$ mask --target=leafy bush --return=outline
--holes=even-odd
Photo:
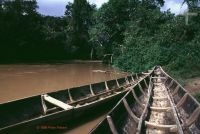
[[[162,13],[157,9],[145,9],[141,7],[137,10],[142,10],[141,14],[146,14],[147,18],[140,17],[130,22],[124,34],[125,36],[124,40],[123,51],[118,55],[114,62],[114,65],[125,70],[136,72],[140,72],[148,69],[156,65],[160,65],[162,66],[173,75],[177,75],[180,79],[184,78],[188,78],[200,75],[199,71],[200,67],[200,37],[200,25],[199,20],[195,19],[190,19],[190,25],[185,25],[185,21],[183,17],[179,16],[173,16],[170,12],[166,12]],[[200,18],[199,16],[196,17]]]

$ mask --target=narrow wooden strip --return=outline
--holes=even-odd
[[[112,117],[108,115],[107,117],[106,117],[110,128],[113,134],[118,134],[117,130],[112,120]]]
[[[150,102],[150,98],[152,94],[152,88],[153,90],[152,85],[152,79],[150,78],[149,86],[148,89],[148,93],[147,98],[148,96],[147,100],[146,105],[145,103],[144,109],[140,118],[137,129],[138,130],[137,134],[140,134],[142,129],[142,126],[146,117],[147,117],[147,113],[150,112],[148,110]]]
[[[107,85],[107,81],[103,82],[105,83],[106,91],[109,91],[109,89]]]
[[[93,89],[92,90],[92,85],[90,83],[90,91],[93,97],[95,95]]]
[[[174,132],[174,131],[177,132],[177,125],[165,125],[153,123],[146,121],[145,120],[145,125],[149,128],[154,128],[162,130],[170,130]]]
[[[49,101],[48,102],[57,106],[65,110],[71,109],[74,107],[72,106],[71,106],[65,103],[50,96],[46,94],[44,95],[43,96],[45,101]]]
[[[137,72],[135,75],[136,75],[136,79],[139,79]]]
[[[171,89],[169,88],[173,85],[174,81],[172,80],[169,85],[168,88]]]
[[[59,107],[52,107],[54,108],[47,109],[47,113],[57,109]]]
[[[151,107],[149,108],[153,111],[163,112],[168,111],[172,109],[171,107]]]
[[[166,87],[164,88],[165,87],[161,87],[167,92],[166,96],[167,95],[169,102],[170,100],[171,109],[172,107],[172,112],[174,116],[176,122],[177,128],[176,127],[177,131],[176,132],[180,133],[178,134],[183,134],[183,130],[179,119],[178,116],[178,114],[175,108],[174,104],[175,103],[171,101],[173,101],[169,94],[169,91],[168,93]]]
[[[148,85],[145,78],[144,81],[146,88],[148,88]]]
[[[166,77],[152,77],[152,79],[166,79]]]
[[[146,96],[145,92],[143,90],[141,85],[140,84],[139,82],[138,84],[139,88],[143,95]]]
[[[187,127],[191,125],[193,122],[194,124],[194,122],[198,117],[200,114],[200,107],[199,107],[197,108],[196,108],[194,112],[193,112],[189,118],[190,119],[187,119],[184,126],[188,126]]]
[[[141,72],[143,73],[142,74],[147,75],[151,74],[149,73]]]
[[[118,80],[116,79],[117,86],[120,87]]]
[[[177,86],[173,92],[172,95],[173,97],[176,93],[177,95],[177,93],[180,88],[179,89],[180,86],[178,84]]]
[[[123,103],[128,113],[134,120],[134,121],[138,123],[139,122],[139,118],[132,112],[125,98],[123,99]]]
[[[140,101],[136,95],[134,90],[133,88],[132,93],[134,97],[134,98],[139,105],[144,108],[145,107]]]
[[[134,82],[134,79],[132,75],[131,74],[132,82],[130,83]]]
[[[73,102],[74,101],[71,95],[70,90],[71,89],[67,89],[70,101]]]
[[[188,95],[186,92],[185,94],[179,101],[176,106],[178,108],[180,108],[186,100]]]
[[[153,99],[160,100],[165,100],[169,98],[165,97],[152,97]]]
[[[43,112],[44,116],[47,112],[47,107],[44,101],[44,98],[42,94],[41,96],[41,102],[43,110]]]

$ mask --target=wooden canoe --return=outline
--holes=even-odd
[[[119,134],[123,133],[128,134],[141,134],[145,133],[150,134],[196,134],[200,134],[200,105],[194,97],[189,93],[176,81],[170,76],[158,65],[150,76],[150,82],[144,85],[146,86],[141,86],[144,81],[144,79],[141,81],[125,94],[125,95],[114,107],[100,123],[96,125],[96,127],[91,130],[90,134]]]
[[[103,110],[103,108],[114,105],[124,94],[136,84],[142,80],[147,79],[154,70],[150,70],[146,73],[136,74],[132,74],[125,77],[88,85],[61,90],[40,95],[33,96],[0,104],[0,133],[20,133],[18,132],[27,133],[30,131],[34,131],[39,126],[58,123],[63,122],[75,120],[82,116],[91,114],[93,112],[98,112],[98,110]]]

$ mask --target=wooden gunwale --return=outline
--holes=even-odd
[[[115,97],[116,96],[120,96],[118,95],[126,92],[130,89],[134,87],[134,85],[141,80],[137,80],[130,82],[126,85],[122,86],[120,86],[118,88],[106,90],[107,91],[99,94],[96,94],[96,96],[93,92],[92,94],[91,85],[90,83],[90,91],[92,95],[92,96],[78,100],[75,101],[72,97],[70,92],[69,89],[60,90],[55,92],[50,92],[53,93],[54,93],[62,91],[66,91],[67,95],[68,94],[70,101],[69,103],[65,103],[73,108],[66,110],[62,110],[47,114],[47,112],[50,112],[59,109],[61,109],[57,106],[47,109],[43,103],[45,102],[43,101],[45,100],[41,99],[41,105],[43,108],[44,113],[37,117],[36,117],[22,121],[16,123],[1,127],[0,130],[0,132],[8,130],[15,127],[21,126],[28,123],[32,124],[34,122],[39,122],[46,118],[49,118],[54,117],[60,114],[65,114],[63,113],[69,112],[70,113],[84,107],[88,108],[87,107],[90,105],[94,105],[105,101]],[[36,96],[27,97],[20,99],[15,100],[0,104],[0,106],[2,106],[6,104],[11,104],[11,103],[23,100],[24,101],[27,99],[31,98],[38,97],[38,95],[34,95]],[[85,103],[84,105],[76,106],[74,106],[81,102],[87,101],[87,100],[95,98],[96,97],[98,97],[98,99],[89,103]],[[145,76],[143,76],[138,79],[143,79],[147,77]],[[102,100],[101,96],[104,96]],[[58,98],[53,98],[53,99],[57,99]],[[50,93],[46,93],[47,95]],[[121,89],[120,90],[120,91],[117,90]],[[105,96],[103,95],[107,95]],[[52,97],[50,98],[52,99]],[[55,101],[57,100],[53,100]],[[58,101],[57,103],[59,103]],[[132,78],[132,75],[131,76]]]

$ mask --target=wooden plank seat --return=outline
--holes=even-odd
[[[72,109],[74,107],[65,103],[50,96],[46,94],[45,94],[41,96],[43,97],[43,99],[48,102],[63,109],[66,110]]]

